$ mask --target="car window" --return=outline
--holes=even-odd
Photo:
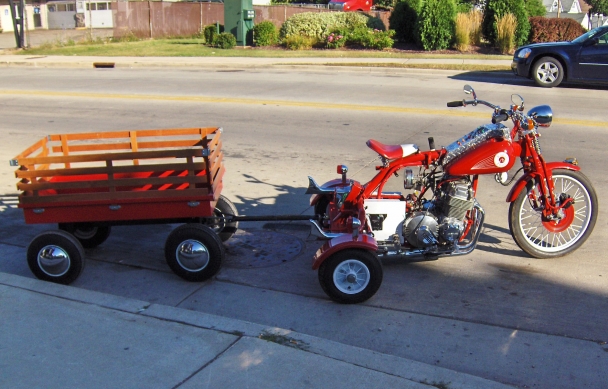
[[[598,38],[598,44],[607,45],[608,45],[608,32]]]
[[[582,35],[572,41],[574,43],[581,43],[599,34],[606,32],[606,31],[603,27],[600,27],[593,29]]]

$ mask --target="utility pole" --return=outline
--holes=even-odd
[[[16,42],[16,46],[21,49],[24,48],[24,11],[25,5],[24,0],[18,0],[20,3],[15,4],[13,0],[9,0],[9,4],[11,12],[13,23],[14,31]]]
[[[561,0],[557,0],[557,17],[559,20],[560,16],[561,4]]]

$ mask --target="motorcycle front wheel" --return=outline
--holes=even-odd
[[[598,203],[596,193],[589,179],[581,172],[566,170],[553,170],[553,177],[555,197],[561,203],[570,198],[574,200],[573,204],[562,209],[554,220],[550,220],[543,217],[544,201],[538,182],[530,181],[514,202],[511,203],[509,213],[509,224],[511,233],[516,243],[524,251],[535,258],[553,258],[563,256],[578,249],[589,237],[595,225],[598,212]]]

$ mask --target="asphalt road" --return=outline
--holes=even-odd
[[[564,258],[545,260],[531,259],[518,249],[508,232],[506,196],[509,191],[486,176],[481,180],[479,201],[486,211],[486,224],[477,250],[468,256],[421,263],[384,263],[384,283],[375,297],[360,306],[343,306],[330,302],[319,287],[316,273],[310,270],[312,254],[321,244],[308,236],[308,227],[300,223],[242,223],[242,229],[227,245],[229,258],[215,280],[200,284],[186,283],[171,273],[164,261],[161,247],[172,226],[119,227],[101,247],[87,251],[88,267],[73,286],[286,328],[523,387],[547,388],[600,387],[608,381],[607,325],[608,269],[601,242],[608,239],[604,201],[608,184],[604,173],[607,120],[604,116],[608,90],[590,87],[536,88],[526,80],[444,72],[367,73],[343,71],[243,71],[112,69],[34,69],[6,68],[0,74],[0,153],[6,161],[41,137],[53,133],[206,126],[223,126],[226,173],[224,194],[235,202],[240,213],[250,215],[311,213],[305,191],[309,174],[319,182],[334,178],[336,164],[347,164],[353,177],[365,181],[372,176],[377,159],[364,143],[370,137],[385,143],[417,143],[426,150],[428,136],[433,136],[438,145],[446,145],[490,119],[490,110],[482,106],[447,110],[445,102],[463,98],[462,85],[471,83],[480,98],[507,107],[514,92],[524,97],[527,107],[549,103],[554,108],[554,126],[541,132],[544,157],[550,161],[575,155],[599,194],[600,212],[594,233],[582,249]],[[11,166],[0,164],[1,222],[0,227],[1,271],[32,277],[24,259],[27,243],[38,232],[53,226],[25,226],[15,205],[16,190]],[[390,187],[399,191],[402,183],[396,178]]]

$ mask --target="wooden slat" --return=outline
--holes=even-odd
[[[83,175],[108,174],[110,169],[103,167],[90,167],[63,169],[42,169],[24,171],[16,170],[16,178],[27,178],[48,177],[59,176],[63,177]],[[151,164],[135,166],[131,165],[123,166],[113,166],[112,170],[115,174],[120,173],[139,173],[143,172],[160,173],[168,171],[181,171],[186,170],[186,163],[171,163],[169,164]],[[203,171],[206,167],[204,161],[193,163],[193,168],[197,171]]]
[[[46,164],[61,163],[91,162],[113,160],[149,159],[176,158],[185,158],[189,156],[193,156],[198,157],[202,156],[202,149],[183,149],[181,150],[167,150],[145,151],[134,153],[129,152],[121,153],[90,154],[84,155],[76,155],[64,157],[62,156],[56,156],[29,158],[19,160],[20,165]]]
[[[177,185],[187,183],[193,183],[204,184],[208,182],[206,175],[201,176],[176,176],[157,178],[150,177],[140,178],[132,178],[118,179],[114,178],[113,186],[106,180],[68,181],[70,182],[46,182],[18,183],[17,188],[24,191],[61,190],[86,189],[121,187],[137,187],[147,185],[159,185],[170,184]]]
[[[46,137],[45,137],[28,148],[14,158],[16,160],[22,159],[39,150],[41,151],[41,153],[46,149],[47,139]]]
[[[188,197],[194,197],[201,198],[210,194],[208,188],[197,188],[195,189],[172,190],[160,191],[119,192],[114,193],[104,192],[81,194],[64,194],[44,196],[34,196],[20,195],[19,200],[21,204],[38,207],[43,207],[49,204],[60,203],[73,204],[77,206],[80,201],[85,203],[106,201],[113,202],[124,200],[136,200],[141,199],[144,201],[152,199],[170,199]],[[92,215],[92,221],[95,215]]]

